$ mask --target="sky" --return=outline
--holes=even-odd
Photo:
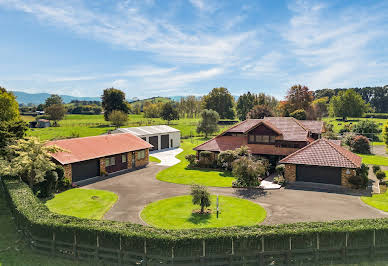
[[[207,94],[214,87],[226,87],[234,95],[239,95],[247,91],[266,93],[281,99],[293,84],[303,84],[312,89],[376,86],[388,85],[388,1],[353,0],[349,1],[317,1],[247,0],[243,1],[187,0],[101,0],[97,1],[55,0],[0,0],[0,60],[0,86],[13,90],[35,93],[44,92],[80,96],[100,96],[105,88],[113,87],[123,90],[128,98],[137,97],[197,95]]]

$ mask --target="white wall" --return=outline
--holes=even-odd
[[[180,141],[181,137],[180,136],[180,132],[172,132],[174,133],[169,133],[170,143],[171,146],[171,139],[173,142],[173,147],[171,148],[179,148],[180,146]]]

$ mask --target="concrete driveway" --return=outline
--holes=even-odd
[[[210,192],[216,194],[233,196],[247,199],[260,204],[267,210],[267,217],[262,224],[274,224],[289,223],[305,221],[328,221],[344,219],[377,218],[384,217],[388,217],[385,213],[375,209],[363,203],[358,196],[321,192],[286,189],[267,191],[263,191],[252,189],[216,188],[209,188]],[[87,188],[106,190],[114,192],[120,197],[117,202],[106,214],[104,219],[122,221],[127,221],[144,224],[140,217],[141,210],[148,204],[155,201],[166,198],[180,195],[189,194],[190,186],[163,182],[158,180],[154,177],[158,172],[166,167],[151,163],[148,167],[118,176],[85,186]]]
[[[183,151],[183,149],[179,148],[175,149],[171,149],[163,151],[154,151],[150,153],[150,155],[162,161],[156,165],[163,166],[172,166],[179,163],[181,161],[175,157],[177,155]]]

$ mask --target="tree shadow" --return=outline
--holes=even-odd
[[[234,190],[237,195],[244,198],[251,199],[255,199],[261,197],[266,196],[268,192],[260,188],[235,188]]]
[[[202,214],[196,213],[192,213],[190,217],[186,220],[192,223],[197,225],[200,224],[205,224],[209,222],[208,220],[211,218],[211,214],[209,213]]]

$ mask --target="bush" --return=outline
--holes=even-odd
[[[363,120],[359,122],[354,126],[353,131],[354,132],[358,134],[366,136],[368,139],[372,139],[374,141],[379,141],[379,137],[378,136],[382,131],[377,123],[376,123],[372,120]]]
[[[285,165],[283,164],[278,164],[275,168],[276,173],[279,175],[284,176],[285,169]]]
[[[290,116],[296,119],[301,120],[306,120],[306,111],[302,109],[298,109],[298,110],[293,111],[295,112],[290,113]]]
[[[370,144],[369,140],[365,136],[359,135],[355,137],[354,138],[351,146],[351,150],[356,153],[366,154],[370,154]]]
[[[255,187],[260,185],[261,178],[258,178],[265,174],[265,168],[261,162],[256,162],[245,156],[238,159],[233,162],[233,168],[232,172],[234,176],[238,179],[233,183],[234,186],[243,187]]]
[[[278,184],[282,186],[285,185],[286,181],[286,179],[281,175],[278,176],[273,179],[273,183]]]
[[[385,179],[386,176],[385,172],[381,171],[382,170],[378,170],[375,174],[378,180],[381,181],[384,179]]]
[[[376,172],[381,171],[381,167],[377,165],[373,165],[372,168],[374,173],[376,174]]]
[[[344,135],[341,142],[343,143],[341,144],[351,147],[353,146],[354,138],[356,137],[355,133],[349,132],[345,134]]]
[[[217,162],[215,159],[215,154],[214,156],[213,152],[207,151],[201,151],[199,154],[198,166],[200,167],[207,168],[211,167],[215,167],[217,166]]]
[[[190,155],[186,155],[185,158],[189,163],[190,168],[191,167],[194,167],[196,164],[197,159],[195,154],[188,154]]]
[[[232,170],[232,164],[238,157],[237,153],[236,152],[231,150],[227,150],[227,151],[220,152],[218,156],[218,162],[219,166],[227,170]]]

